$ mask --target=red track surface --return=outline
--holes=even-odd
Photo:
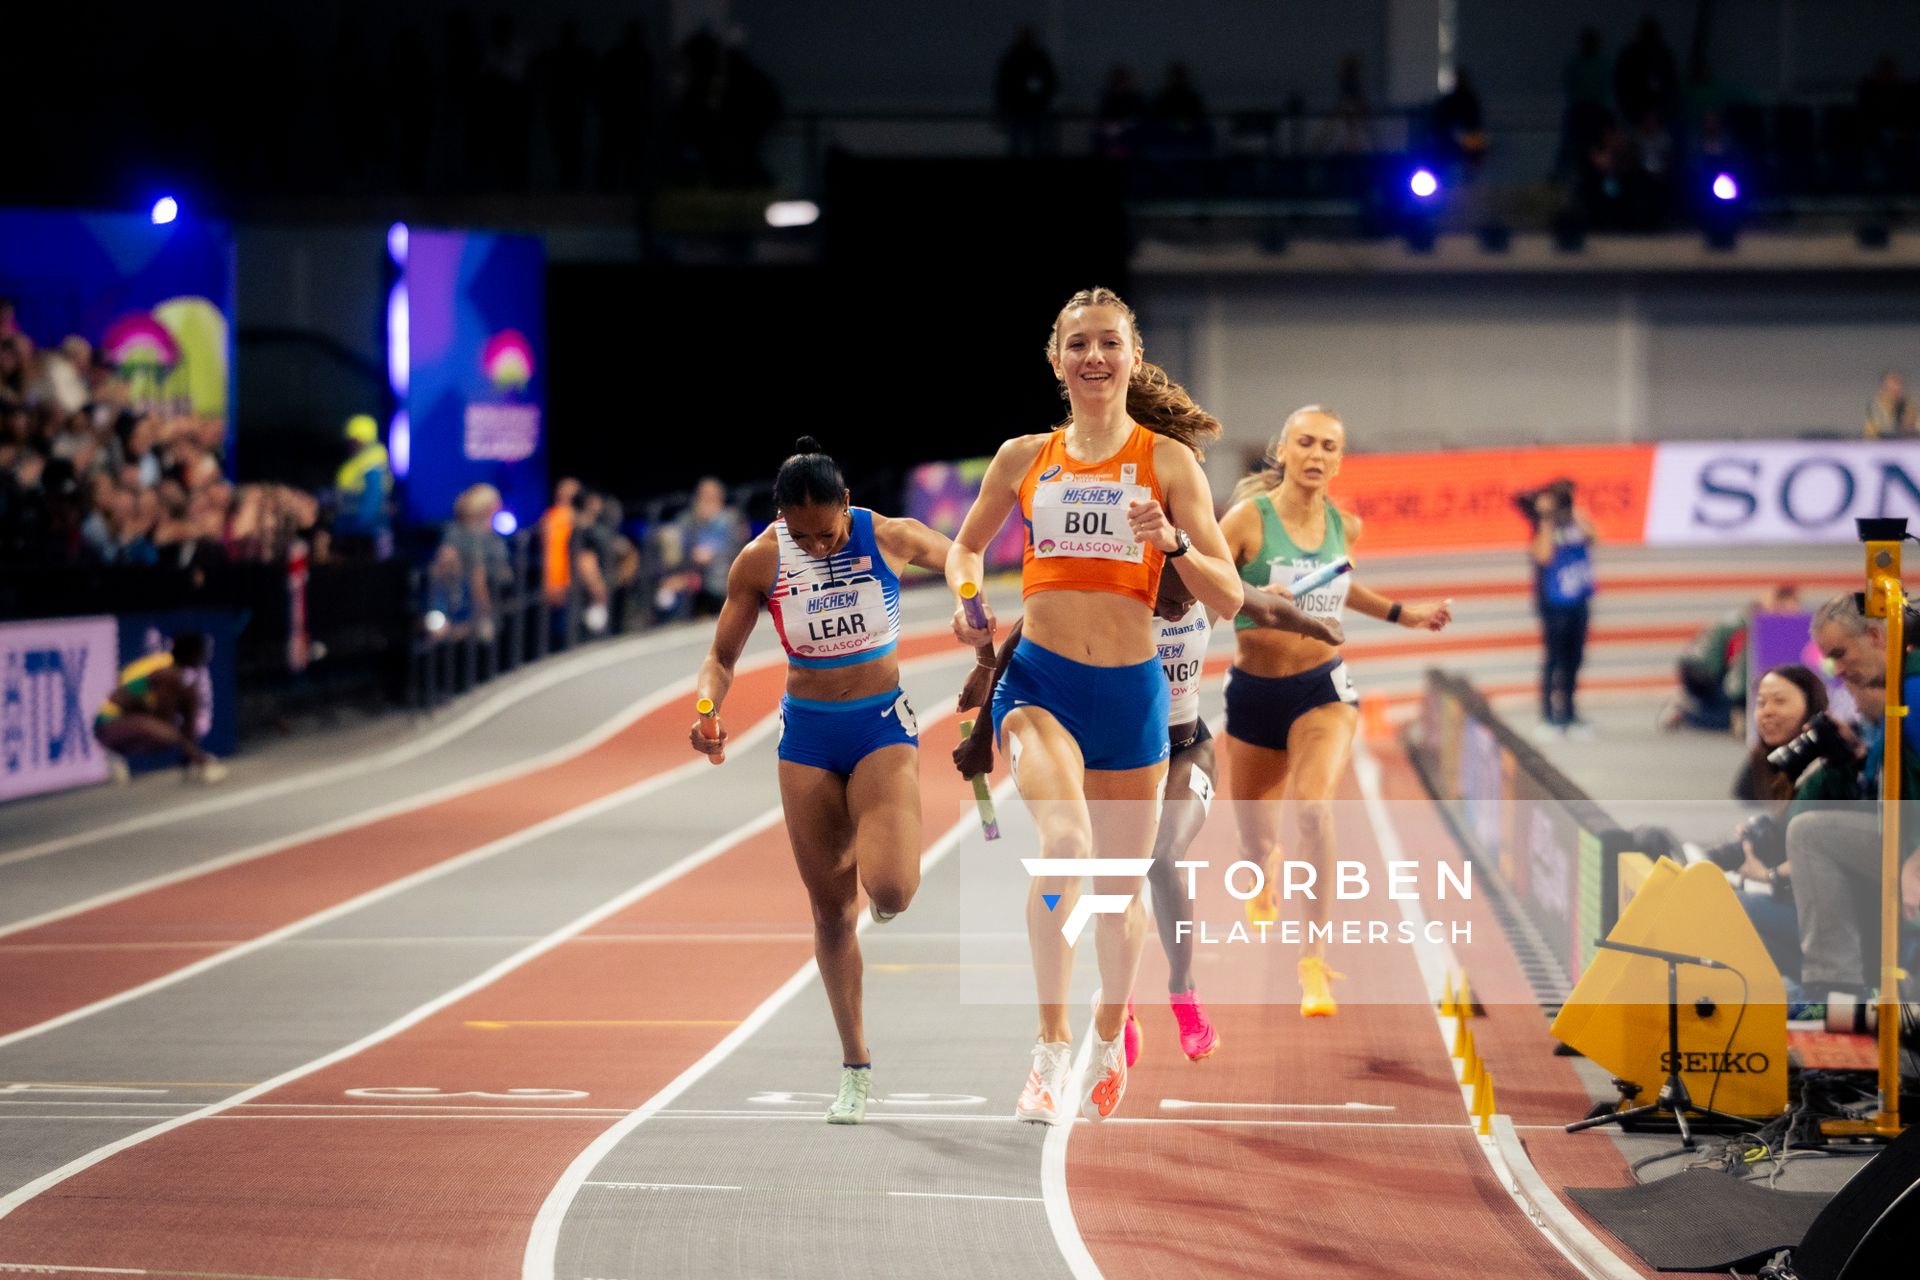
[[[586,1098],[533,1105],[552,1110],[638,1107],[700,1058],[807,960],[806,906],[780,826],[750,838],[590,930],[381,1044],[230,1111],[159,1136],[73,1177],[0,1220],[0,1259],[84,1266],[281,1275],[516,1277],[532,1216],[574,1156],[615,1120],[612,1114],[506,1120],[529,1104],[468,1098],[405,1102],[348,1098],[348,1090],[415,1085],[457,1095],[531,1088],[585,1091]],[[1215,1007],[1225,1046],[1199,1066],[1181,1058],[1150,964],[1139,988],[1150,1040],[1122,1115],[1143,1120],[1197,1114],[1162,1111],[1160,1099],[1390,1105],[1392,1113],[1297,1113],[1305,1125],[1077,1125],[1070,1148],[1069,1188],[1084,1238],[1107,1274],[1116,1278],[1193,1269],[1248,1275],[1568,1276],[1574,1273],[1505,1197],[1476,1148],[1432,1014],[1423,1004],[1350,1005],[1334,1020],[1299,1019],[1288,957],[1274,968],[1282,1004]],[[373,837],[364,829],[345,847],[382,874],[288,901],[289,862],[198,899],[164,897],[166,909],[93,921],[72,942],[205,938],[216,919],[226,940],[257,934],[425,864],[410,847],[444,827],[463,833],[439,858],[559,812],[562,784],[575,805],[684,759],[685,709],[667,709],[615,737],[612,764],[569,762],[553,780],[522,780],[416,812],[424,825]],[[1538,1010],[1495,1007],[1476,1024],[1505,1109],[1523,1123],[1559,1123],[1586,1098],[1569,1065],[1552,1057]],[[1603,1136],[1580,1144],[1541,1142],[1552,1184],[1625,1182],[1623,1163]],[[926,835],[936,838],[967,806],[942,750],[925,750],[920,757]],[[103,948],[58,954],[57,967],[104,970],[84,989],[106,995],[146,978],[121,963],[148,953]],[[1403,833],[1411,857],[1453,846],[1437,829]],[[1347,964],[1413,969],[1412,954],[1393,947]],[[1389,763],[1388,795],[1422,795],[1409,769]],[[743,696],[770,704],[778,692],[743,679],[731,704],[740,725]],[[766,941],[656,941],[684,933],[767,934]],[[12,975],[20,948],[0,945],[0,974]],[[7,1011],[26,985],[0,977]],[[196,955],[166,948],[161,972]],[[1479,929],[1497,929],[1478,903]],[[497,1106],[493,1115],[449,1107]]]
[[[1478,1149],[1433,1013],[1425,1004],[1347,1003],[1334,1019],[1301,1019],[1292,950],[1276,943],[1265,949],[1273,1003],[1212,1006],[1223,1047],[1198,1065],[1180,1055],[1174,1022],[1162,999],[1165,969],[1151,946],[1135,999],[1149,1040],[1130,1082],[1123,1115],[1143,1119],[1206,1117],[1282,1124],[1079,1125],[1069,1148],[1068,1181],[1076,1219],[1098,1266],[1112,1280],[1195,1272],[1236,1276],[1311,1275],[1317,1280],[1378,1280],[1382,1277],[1577,1277],[1576,1273],[1512,1204]],[[1334,949],[1335,966],[1352,975],[1349,991],[1415,987],[1419,976],[1411,949],[1396,946]],[[1458,853],[1438,825],[1426,832],[1402,831],[1407,857],[1421,861]],[[1347,857],[1378,858],[1370,837],[1357,829],[1358,805],[1343,806],[1342,851]],[[1394,1108],[1385,1112],[1255,1110],[1272,1103],[1295,1105],[1360,1103]],[[1389,771],[1388,795],[1422,795],[1412,771],[1401,762]],[[1164,1099],[1256,1105],[1238,1109],[1163,1109]],[[1208,991],[1208,955],[1195,959],[1199,990]],[[1339,798],[1356,802],[1360,795],[1350,773]],[[1585,1105],[1576,1081],[1570,1081],[1572,1105]],[[1217,909],[1202,908],[1205,918],[1224,919]]]
[[[651,711],[604,742],[536,772],[281,850],[0,939],[0,1035],[14,1032],[141,985],[207,957],[580,806],[687,761],[688,709],[675,702]],[[727,701],[728,732],[738,734],[773,712],[784,688],[785,664],[773,662],[741,670]],[[902,660],[952,648],[945,632],[902,637],[898,651]]]
[[[532,1088],[586,1091],[574,1106],[629,1109],[639,1106],[699,1059],[810,958],[809,913],[783,828],[777,824],[430,1018],[347,1060],[260,1097],[252,1105],[161,1134],[63,1182],[0,1221],[0,1259],[99,1267],[402,1280],[433,1276],[517,1278],[531,1220],[572,1159],[618,1117],[518,1120],[447,1111],[409,1120],[434,1104],[365,1101],[346,1096],[351,1089],[425,1085],[451,1094]],[[972,806],[943,749],[931,745],[920,753],[924,830],[930,843]],[[691,932],[777,935],[766,942],[648,941]],[[685,709],[674,710],[672,748],[684,754]],[[292,1110],[295,1104],[347,1105],[352,1111]],[[473,1022],[547,1024],[477,1028]]]

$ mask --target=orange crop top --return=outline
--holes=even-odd
[[[1153,607],[1164,562],[1163,552],[1134,538],[1128,520],[1129,503],[1150,499],[1166,502],[1152,464],[1158,435],[1137,424],[1121,450],[1098,462],[1078,462],[1067,452],[1065,428],[1053,432],[1029,468],[1018,490],[1026,532],[1023,560],[1023,597],[1045,590],[1091,590],[1126,595]]]

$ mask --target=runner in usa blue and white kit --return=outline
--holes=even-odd
[[[911,519],[889,518],[852,505],[840,470],[811,438],[802,438],[775,478],[774,495],[780,517],[740,552],[729,572],[728,593],[696,689],[704,715],[690,731],[691,746],[711,756],[723,756],[727,737],[719,717],[738,660],[765,602],[790,661],[778,748],[780,789],[795,860],[813,905],[816,956],[844,1049],[841,1089],[826,1118],[833,1123],[861,1122],[872,1078],[861,1004],[863,965],[856,934],[859,889],[865,888],[875,920],[885,921],[905,909],[918,888],[921,841],[916,719],[898,680],[899,570],[909,564],[940,571],[951,545],[946,537]]]

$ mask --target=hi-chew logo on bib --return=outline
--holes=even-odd
[[[796,592],[791,598],[794,604],[804,601],[804,607],[787,624],[789,642],[795,652],[808,657],[836,657],[860,652],[886,642],[889,628],[883,588],[877,580],[853,584],[844,584],[811,592]]]
[[[1134,536],[1123,512],[1128,503],[1145,501],[1148,493],[1142,486],[1103,480],[1079,480],[1036,486],[1033,501],[1034,554],[1041,557],[1065,556],[1142,563],[1145,548]]]

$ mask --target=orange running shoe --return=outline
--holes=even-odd
[[[1033,1049],[1032,1067],[1016,1107],[1016,1117],[1023,1122],[1052,1125],[1061,1119],[1061,1101],[1065,1094],[1071,1069],[1072,1045],[1067,1042],[1050,1043],[1037,1041]]]
[[[1273,892],[1270,885],[1264,885],[1259,893],[1244,902],[1244,912],[1250,923],[1274,923],[1279,916]]]
[[[1345,975],[1332,970],[1323,957],[1306,955],[1299,960],[1297,970],[1302,989],[1301,1013],[1303,1017],[1332,1017],[1337,1011],[1337,1004],[1330,990],[1330,980],[1344,979]]]
[[[1123,1035],[1109,1042],[1095,1038],[1093,1057],[1087,1068],[1085,1083],[1086,1091],[1081,1103],[1081,1111],[1088,1119],[1098,1122],[1114,1115],[1125,1091],[1127,1080]]]

